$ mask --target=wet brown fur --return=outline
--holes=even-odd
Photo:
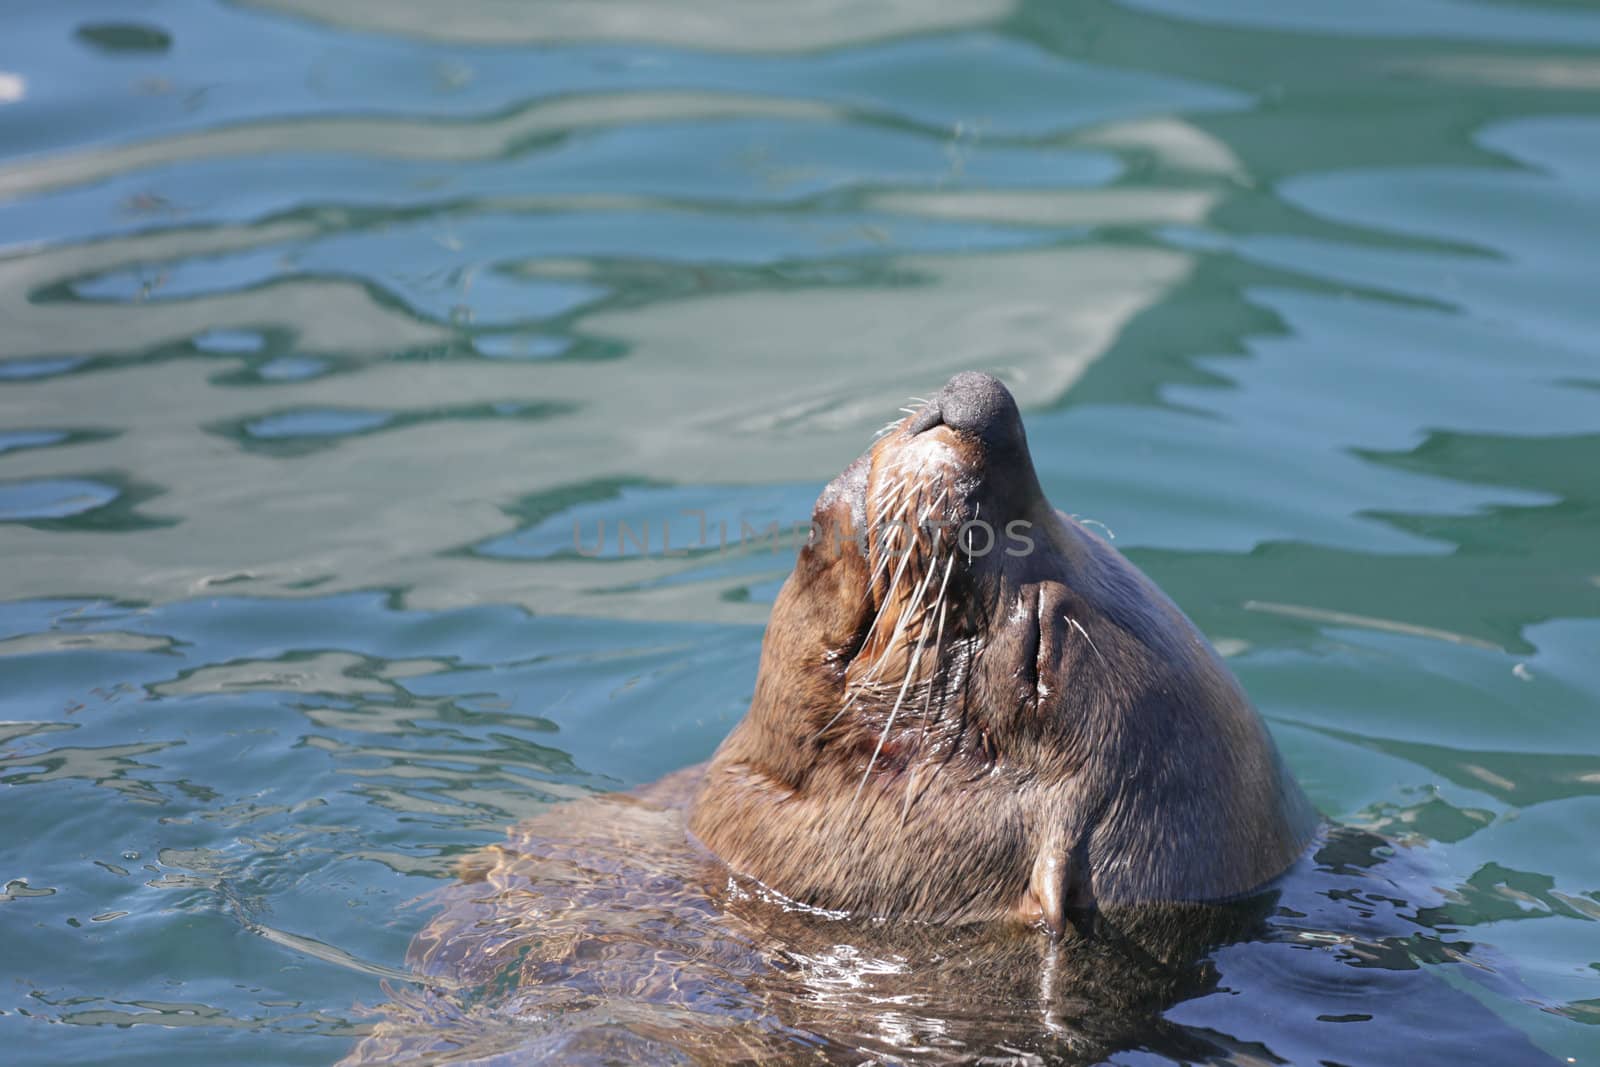
[[[1237,683],[1192,623],[1131,563],[1088,529],[1051,508],[1040,493],[1018,422],[1014,449],[944,426],[913,434],[914,412],[828,487],[815,506],[813,539],[777,598],[766,635],[757,687],[749,712],[715,754],[690,813],[690,830],[730,867],[798,901],[828,909],[946,921],[1042,918],[1059,932],[1071,913],[1099,906],[1221,900],[1259,888],[1289,867],[1306,846],[1317,822]],[[967,557],[953,538],[959,522],[986,519],[996,536],[988,555]],[[1006,555],[1002,532],[1012,520],[1024,520],[1035,547],[1027,555]],[[909,531],[889,525],[896,517],[947,521],[943,530]]]
[[[1403,961],[1408,978],[1416,910],[1399,885],[1373,873],[1390,847],[1381,839],[1331,826],[1294,875],[1257,894],[1300,855],[1317,824],[1237,685],[1189,620],[1109,545],[1044,503],[1017,422],[1013,449],[937,426],[910,435],[907,421],[837,479],[817,502],[818,541],[802,554],[772,613],[752,708],[707,766],[689,768],[640,790],[562,803],[512,828],[505,844],[473,855],[406,956],[419,982],[398,991],[347,1062],[567,1063],[1098,1062],[1127,1047],[1174,1062],[1259,1062],[1277,1057],[1256,1042],[1165,1017],[1169,1006],[1218,988],[1211,947],[1256,937]],[[1038,544],[1031,555],[961,557],[929,536],[893,570],[877,543],[862,552],[840,527],[868,525],[902,509],[954,518],[1028,519]],[[1288,951],[1263,973],[1306,994],[1323,982],[1319,952]],[[1404,915],[1391,942],[1371,932],[1378,901]],[[1342,975],[1326,1003],[1347,1005],[1352,980]],[[1518,1046],[1496,1062],[1531,1062],[1525,1039]],[[1459,1044],[1483,1056],[1473,1022]],[[1347,928],[1370,931],[1357,950]]]

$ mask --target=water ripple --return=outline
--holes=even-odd
[[[1041,478],[1054,501],[1106,528],[1225,649],[1320,807],[1403,846],[1385,858],[1328,854],[1324,875],[1364,879],[1414,858],[1417,877],[1285,896],[1279,937],[1218,954],[1209,981],[1146,1034],[1146,1060],[1426,1061],[1437,1019],[1499,1020],[1562,1059],[1588,1053],[1599,877],[1591,837],[1597,814],[1600,455],[1592,266],[1600,170],[1600,16],[1567,4],[1413,0],[1322,9],[1256,0],[773,4],[690,0],[667,17],[635,0],[543,3],[537,16],[499,0],[160,0],[137,9],[94,0],[9,17],[0,94],[0,811],[11,834],[0,908],[11,919],[0,1035],[41,1059],[121,1060],[130,1026],[154,1060],[330,1061],[373,1025],[348,1006],[382,996],[427,908],[405,906],[517,820],[704,759],[749,700],[763,621],[795,548],[772,540],[908,397],[969,366],[1000,372],[1019,394]],[[829,944],[798,960],[871,1048],[940,1056],[1017,1006],[1000,996],[935,1012],[893,957]],[[749,948],[681,913],[656,928],[706,975],[702,1009],[802,1043],[724,980]],[[437,1021],[476,1048],[527,1048],[530,1031],[471,1008]],[[626,964],[650,939],[613,923],[593,945],[607,966],[552,995],[630,979]],[[577,1033],[624,1034],[585,1000],[540,1032],[553,1056]]]

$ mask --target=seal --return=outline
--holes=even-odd
[[[1044,501],[1013,398],[992,377],[963,373],[885,435],[820,495],[812,535],[770,616],[753,704],[708,764],[685,769],[631,793],[596,794],[551,805],[469,859],[406,955],[415,983],[399,990],[344,1063],[1100,1063],[1125,1048],[1169,1062],[1393,1062],[1397,1049],[1416,1063],[1549,1062],[1525,1038],[1430,971],[1439,959],[1461,959],[1466,979],[1493,973],[1459,938],[1436,882],[1375,834],[1318,823],[1235,681],[1194,627],[1127,559]]]
[[[814,508],[811,537],[772,608],[752,707],[711,759],[689,818],[691,832],[731,868],[794,900],[825,909],[953,923],[1009,918],[1043,922],[1058,934],[1073,918],[1103,907],[1226,900],[1259,889],[1287,869],[1307,847],[1319,822],[1238,684],[1194,625],[1146,576],[1098,535],[1049,505],[1040,486],[1015,400],[994,376],[966,371],[894,426],[823,491]]]

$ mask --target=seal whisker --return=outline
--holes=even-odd
[[[905,628],[912,614],[910,607],[901,613],[895,627],[882,651],[862,680],[876,679],[889,654],[894,648]],[[920,605],[932,577],[936,570],[936,560],[935,565],[929,567],[912,599],[912,606]],[[896,585],[898,584],[899,572],[897,572]],[[889,603],[889,598],[885,597],[885,604]],[[922,636],[926,636],[926,627]],[[905,565],[903,561],[902,572]],[[915,665],[913,660],[913,671]]]
[[[853,705],[860,690],[858,689],[849,696],[841,707],[817,732],[813,739],[814,742],[821,739],[822,735],[847,713]]]
[[[901,703],[916,674],[929,631],[924,627],[895,704],[857,790],[858,796],[888,735]],[[934,603],[940,609],[934,646],[934,662],[936,666],[942,649],[944,623],[946,615],[944,598],[955,560],[954,553],[948,559]],[[900,828],[904,827],[913,800],[921,793],[916,787],[922,770],[918,768],[913,770],[905,790],[900,819]],[[935,678],[930,678],[926,686],[922,714],[923,720],[919,738],[919,751],[925,742],[927,726],[927,714],[935,687]],[[937,570],[937,556],[928,569],[929,579]],[[932,606],[924,606],[924,615],[932,611]],[[924,519],[936,503],[924,511]],[[919,589],[918,601],[923,590]]]
[[[888,517],[878,521],[878,541],[882,541],[882,527],[897,523],[910,507],[910,499],[901,499],[904,483],[897,483],[879,495],[888,497],[888,506],[879,508],[880,512],[894,512]],[[871,575],[876,579],[883,570],[883,562],[881,559]],[[867,528],[867,537],[869,537],[869,550],[872,531],[869,524]]]
[[[923,628],[895,703],[890,713],[865,770],[847,811],[853,811],[856,803],[869,778],[878,756],[882,750],[919,664],[921,656],[926,647],[928,630]],[[930,567],[929,574],[930,578],[933,571]]]
[[[1088,526],[1098,526],[1105,533],[1107,540],[1115,540],[1116,536],[1114,532],[1107,524],[1094,519],[1081,516],[1075,514],[1070,516],[1081,525]]]
[[[888,643],[865,677],[869,679],[876,677],[888,653],[894,646],[910,618],[912,608],[922,607],[924,615],[929,609],[923,603],[924,596],[933,575],[937,570],[937,546],[933,546],[933,555],[926,572],[911,600],[907,610],[902,612]],[[912,545],[907,544],[902,554],[901,562],[894,579],[880,604],[872,627],[863,643],[863,647],[871,640],[884,610],[893,600],[893,596],[912,554]],[[933,509],[942,502],[948,490],[944,490],[919,516],[918,525],[919,530]],[[944,580],[948,581],[949,566]],[[954,559],[953,555],[949,561],[952,566]]]
[[[909,563],[910,553],[904,553],[877,608],[872,626],[869,630],[863,645],[869,644],[877,632],[878,626],[888,607],[892,602]]]
[[[890,602],[912,554],[908,546],[900,554],[900,563],[877,609],[878,617],[881,617],[883,609]],[[868,588],[868,596],[886,568],[891,553],[885,550],[874,569]],[[908,499],[900,503],[893,517],[885,522],[885,526],[892,523],[898,526],[904,525],[901,520],[911,506],[912,501]],[[873,628],[868,632],[866,640],[870,641],[876,628],[877,618],[875,618]]]
[[[901,519],[909,508],[911,503],[909,499],[901,501],[891,497],[891,503],[898,503],[890,518],[882,521],[879,526],[886,526],[899,523]],[[890,555],[885,552],[874,566],[868,585],[869,594],[871,588],[875,587],[878,580],[887,564]],[[872,532],[870,528],[867,533],[869,539],[868,548],[870,558]]]
[[[850,710],[863,690],[874,678],[883,661],[882,656],[857,684],[838,711],[817,732],[813,740],[818,740]],[[886,606],[891,603],[910,556],[909,551],[904,554],[887,591],[877,609],[862,643],[862,647],[866,647],[876,634]],[[889,554],[884,553],[868,584],[869,595],[887,564]],[[910,508],[911,500],[900,501],[894,517],[890,522],[896,522]],[[885,655],[893,646],[893,637],[885,649]]]
[[[923,604],[923,600],[932,577],[937,571],[937,544],[933,558],[912,599],[912,604],[900,617],[883,650],[868,669],[853,685],[849,695],[839,709],[814,735],[814,740],[819,739],[851,709],[865,692],[877,685],[884,666],[909,621],[914,608],[920,607],[924,616],[932,612],[934,606],[941,606],[935,656],[942,643],[944,615],[942,601],[954,563],[954,555],[949,558],[939,590],[932,605]],[[894,601],[893,595],[909,561],[909,545],[893,580],[878,609],[863,641],[863,647],[870,643],[876,633],[885,608]],[[948,492],[947,487],[923,509],[918,521],[918,528],[944,500]],[[924,716],[930,700],[933,686],[930,681],[924,701]],[[901,504],[900,513],[904,513],[910,501]],[[907,681],[914,677],[914,671],[908,674]]]
[[[1101,661],[1102,665],[1109,665],[1102,654],[1099,651],[1093,640],[1082,625],[1077,620],[1070,616],[1064,616],[1065,621],[1079,632],[1086,640],[1095,654]]]
[[[972,549],[975,539],[969,532],[966,548],[967,561],[970,567],[973,557]],[[981,517],[981,502],[979,502],[974,510],[974,523],[978,522]]]
[[[923,769],[919,766],[913,769],[908,779],[902,804],[899,822],[897,829],[904,830],[912,803],[913,795],[917,792],[916,787]]]
[[[934,664],[940,663],[943,651],[943,638],[946,615],[947,603],[944,598],[950,575],[955,559],[953,553],[947,564],[945,575],[935,601],[938,607],[937,633],[935,641]],[[930,684],[926,693],[922,713],[922,727],[919,739],[919,747],[926,739],[928,720],[928,712],[931,708],[934,686]]]

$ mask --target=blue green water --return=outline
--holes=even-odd
[[[1600,1045],[1600,207],[1600,6],[1575,2],[1188,0],[815,3],[441,0],[11,0],[0,15],[0,1040],[11,1062],[320,1063],[339,1058],[363,1030],[456,859],[557,798],[640,783],[706,757],[749,701],[765,611],[793,556],[771,541],[667,555],[697,532],[791,521],[901,404],[969,366],[1002,374],[1021,400],[1042,483],[1057,506],[1105,525],[1229,657],[1321,811],[1412,845],[1501,982],[1470,993],[1560,1061],[1594,1063]],[[1194,1026],[1237,1014],[1223,989],[1177,1009]],[[615,539],[619,520],[651,528],[651,551]]]

